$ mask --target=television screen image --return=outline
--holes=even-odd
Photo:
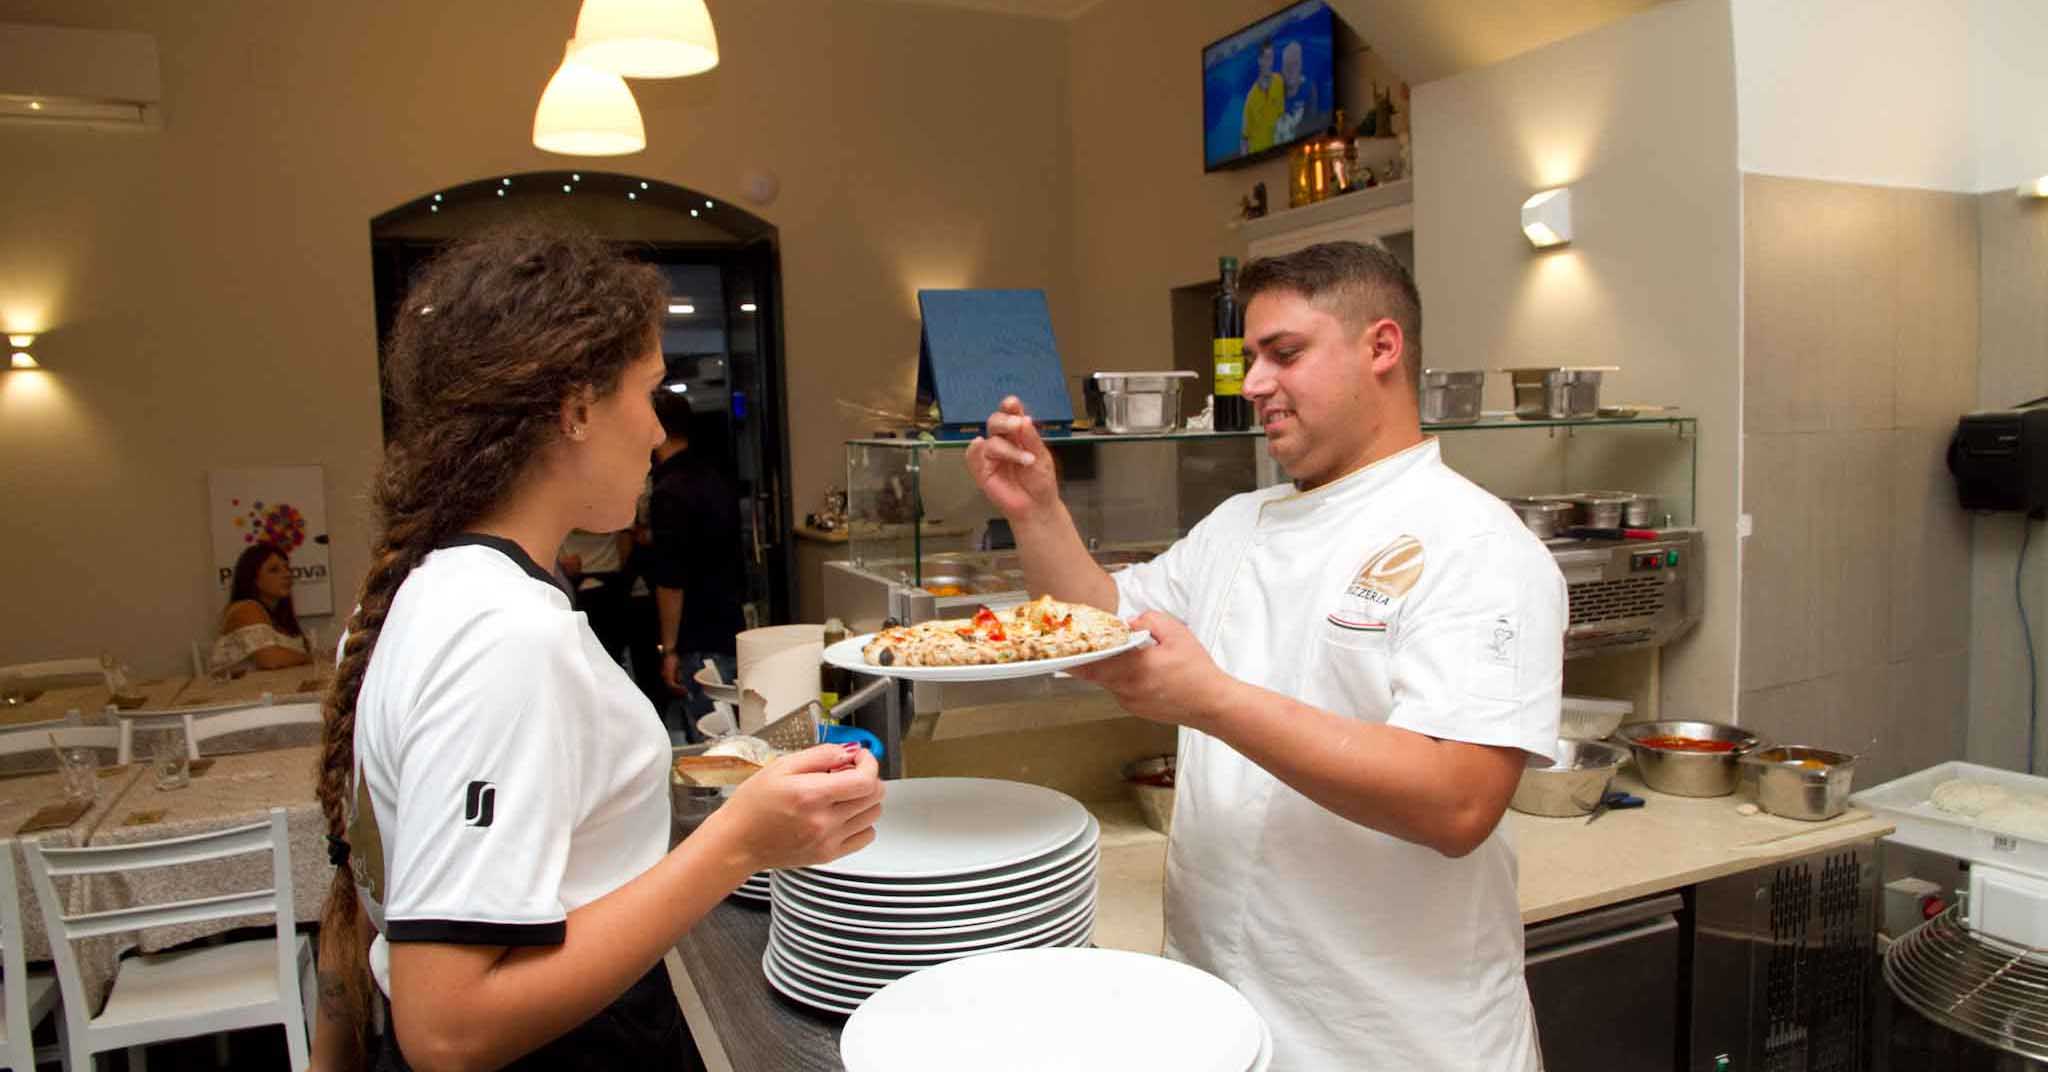
[[[1334,17],[1324,0],[1307,0],[1230,35],[1204,48],[1204,169],[1210,171],[1263,156],[1324,131],[1332,122],[1335,105],[1334,50]]]

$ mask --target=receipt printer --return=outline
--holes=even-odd
[[[1961,507],[1975,511],[2021,511],[2035,518],[2048,517],[2048,406],[2029,404],[2026,408],[1972,413],[1961,417],[1948,451],[1947,464],[1957,484]]]

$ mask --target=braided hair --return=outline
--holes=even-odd
[[[630,260],[598,239],[521,229],[491,232],[441,253],[414,281],[387,342],[384,385],[397,414],[370,495],[376,523],[370,566],[362,583],[325,708],[318,790],[332,845],[345,838],[354,785],[355,719],[359,694],[382,627],[402,583],[430,552],[506,501],[559,434],[562,402],[589,387],[601,398],[618,389],[623,371],[655,343],[666,298],[666,283],[657,268]],[[360,921],[356,874],[345,853],[337,853],[337,867],[321,917],[326,950],[347,953],[323,972],[323,999],[363,1053],[371,995],[366,950],[356,938]]]

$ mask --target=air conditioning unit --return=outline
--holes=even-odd
[[[0,22],[0,122],[122,130],[155,129],[160,126],[161,77],[156,42],[151,35],[132,32],[92,30]]]

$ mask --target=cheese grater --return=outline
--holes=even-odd
[[[818,727],[823,714],[822,706],[816,701],[810,701],[789,713],[766,724],[752,734],[780,752],[788,753],[811,747],[819,742]]]

